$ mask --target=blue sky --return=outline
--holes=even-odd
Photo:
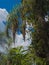
[[[6,26],[5,23],[6,23],[7,16],[9,13],[13,8],[15,5],[21,3],[21,0],[0,0],[0,32],[5,32]],[[21,45],[21,46],[27,46],[30,45],[31,42],[31,39],[29,41],[28,38],[30,38],[30,33],[26,33],[26,41],[24,42],[22,34],[20,34],[20,30],[18,29],[18,32],[17,33],[18,33],[18,35],[16,34],[16,40],[15,41],[16,43],[15,43],[15,46],[20,46]],[[20,21],[22,20],[19,18]],[[14,46],[13,44],[12,46]],[[20,22],[19,23],[20,24]],[[4,23],[3,22],[4,22]],[[28,28],[27,28],[28,29]],[[20,35],[19,34],[20,34]],[[28,44],[29,43],[29,44]]]
[[[0,0],[0,8],[5,8],[9,13],[15,5],[20,3],[22,1],[20,0]]]
[[[6,21],[6,17],[8,13],[12,10],[15,5],[19,5],[21,2],[21,0],[0,0],[0,30],[2,30],[2,26],[4,26],[2,22],[4,21],[5,22]],[[2,23],[2,24],[1,25],[1,23]]]

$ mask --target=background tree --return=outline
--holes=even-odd
[[[49,58],[49,40],[48,42],[49,38],[49,28],[48,30],[49,26],[49,21],[46,21],[45,19],[45,15],[49,15],[47,13],[49,10],[49,3],[48,5],[49,1],[49,0],[40,0],[42,1],[38,0],[22,0],[22,8],[23,6],[22,13],[24,19],[26,17],[28,22],[31,22],[34,28],[34,32],[32,34],[32,44],[35,50],[37,56],[42,58],[46,58],[47,60],[46,59],[47,65],[49,65],[49,63],[48,60],[49,62],[48,56]]]
[[[23,22],[22,29],[22,33],[25,41],[25,35],[26,23],[26,19],[27,21],[27,22],[32,23],[34,30],[34,32],[32,32],[32,43],[34,50],[36,54],[36,56],[43,58],[46,58],[46,61],[47,65],[49,65],[49,58],[48,60],[49,56],[49,21],[47,21],[45,20],[45,16],[49,14],[46,13],[49,11],[49,0],[40,0],[42,1],[38,0],[22,0],[22,6],[19,8],[18,9],[16,12],[14,10],[14,15],[12,11],[12,15],[10,15],[8,20],[10,21],[10,26],[6,28],[10,28],[12,29],[13,35],[13,39],[15,43],[15,36],[16,30],[18,27],[18,21],[16,17],[17,17],[16,15],[17,11],[18,13],[19,11]],[[12,27],[13,28],[11,28],[11,27]]]
[[[10,48],[10,46],[12,42],[13,41],[9,38],[8,40],[5,33],[1,32],[0,33],[0,65],[7,65],[7,55]]]
[[[14,44],[15,42],[15,37],[16,31],[18,27],[18,22],[16,14],[12,13],[10,15],[9,13],[7,25],[7,31],[6,29],[8,38],[9,37],[8,33],[9,35],[9,30],[12,30],[13,35],[12,33],[13,37]]]

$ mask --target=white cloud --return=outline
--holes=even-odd
[[[29,26],[27,23],[26,30],[27,31],[25,36],[25,40],[24,42],[23,35],[21,33],[20,35],[16,34],[15,43],[16,44],[12,43],[12,49],[13,47],[22,46],[29,46],[31,43],[31,35],[30,37],[31,32],[28,30]]]
[[[23,35],[22,34],[18,35],[16,34],[15,44],[13,43],[12,42],[12,47],[23,46],[29,46],[31,43],[30,33],[26,33],[26,38],[24,42],[23,37]]]
[[[6,9],[4,9],[0,8],[0,32],[6,31],[5,30],[5,24],[4,26],[3,21],[7,22],[6,21],[6,20],[8,13]]]
[[[32,40],[27,38],[30,38],[30,33],[26,33],[26,40],[24,42],[22,34],[20,35],[16,35],[15,46],[15,47],[20,46],[26,46],[30,45],[31,41]],[[6,27],[3,23],[4,20],[6,23],[6,20],[8,13],[6,9],[4,9],[0,8],[0,31],[5,31],[5,27]],[[12,47],[14,47],[14,43],[12,43]],[[1,46],[0,48],[1,52],[3,49],[3,47],[1,51]]]
[[[4,9],[0,8],[0,32],[4,32],[5,31],[5,27],[6,27],[3,23],[3,21],[6,22],[6,20],[8,13],[6,9]],[[1,45],[0,47],[0,51],[3,52],[4,52],[5,48],[4,49]]]
[[[6,18],[8,14],[7,10],[5,9],[0,8],[0,22],[5,21],[6,21]]]

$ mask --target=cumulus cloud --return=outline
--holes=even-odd
[[[4,26],[3,21],[6,22],[6,20],[8,13],[6,9],[4,9],[0,8],[0,32],[3,32],[5,29],[5,24]]]
[[[23,46],[29,46],[31,43],[31,37],[30,34],[32,33],[27,30],[29,32],[26,32],[25,39],[25,40],[24,42],[23,35],[22,34],[18,35],[17,33],[16,36],[15,43],[16,44],[12,43],[12,47]]]
[[[13,42],[12,44],[12,47],[23,46],[29,46],[31,43],[31,39],[27,39],[30,38],[27,33],[26,38],[26,40],[24,42],[22,34],[19,35],[16,35],[15,44],[15,46]]]
[[[20,46],[29,46],[31,42],[31,39],[29,39],[30,37],[30,33],[26,33],[26,40],[24,42],[22,34],[18,35],[19,34],[16,34],[15,45],[15,47]],[[4,20],[6,23],[7,15],[9,14],[6,9],[4,9],[0,8],[0,31],[5,32],[5,27],[6,27],[3,22]],[[0,51],[3,51],[3,48],[0,47]],[[14,43],[12,43],[12,47],[14,47]],[[27,30],[27,29],[26,28],[26,30]]]
[[[8,14],[7,10],[5,9],[0,8],[0,22],[5,21],[6,21],[6,18]]]

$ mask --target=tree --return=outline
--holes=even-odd
[[[7,39],[5,33],[0,33],[0,65],[7,65],[7,57],[8,51],[10,48],[10,44],[11,46],[12,41],[9,37],[9,39]]]
[[[15,44],[15,39],[16,33],[19,27],[19,16],[21,19],[21,12],[20,14],[21,4],[19,4],[19,5],[14,7],[13,9],[9,14],[7,18],[7,24],[6,31],[7,37],[11,37],[9,33],[9,30],[13,31],[12,32],[13,37],[13,41]],[[26,23],[22,22],[24,23],[20,26],[21,30],[21,31],[23,35],[24,41],[25,39],[25,33]]]
[[[7,65],[7,55],[6,55],[2,53],[0,53],[0,65]]]
[[[9,35],[9,29],[11,29],[13,33],[13,41],[15,44],[15,37],[16,31],[18,27],[18,24],[17,15],[12,12],[13,13],[9,14],[7,25],[7,30],[6,30],[8,38],[9,37],[8,33]]]
[[[46,63],[47,63],[47,65],[49,65],[49,59],[48,59],[49,58],[49,21],[47,21],[45,20],[45,15],[49,15],[47,13],[49,11],[49,0],[42,0],[40,1],[40,0],[22,0],[22,6],[20,8],[18,8],[17,12],[14,15],[12,14],[12,16],[11,15],[9,20],[10,20],[10,22],[12,22],[12,23],[10,23],[10,27],[12,27],[12,32],[13,32],[13,39],[15,41],[15,33],[16,33],[16,30],[18,27],[17,25],[18,25],[18,20],[15,18],[16,16],[15,16],[17,12],[20,12],[20,14],[23,22],[23,25],[22,25],[22,33],[25,41],[26,20],[27,20],[27,22],[32,23],[34,29],[34,32],[32,32],[32,45],[33,45],[34,50],[36,52],[36,56],[41,57],[41,58],[46,58]],[[15,19],[13,20],[13,19]],[[13,21],[13,22],[12,22]],[[8,28],[8,27],[7,28]]]
[[[36,54],[35,50],[32,46],[31,44],[28,48],[28,54],[30,54],[30,58],[32,59],[32,64],[39,65],[46,65],[46,59],[44,58],[38,57]]]
[[[28,52],[28,50],[24,50],[24,49],[21,45],[20,47],[14,48],[9,50],[8,57],[8,62],[9,64],[7,65],[32,65],[33,60],[32,62],[31,59],[32,61],[32,54],[31,56]]]
[[[37,56],[42,58],[46,58],[47,60],[46,61],[47,65],[49,65],[49,58],[48,60],[49,54],[49,28],[48,30],[49,26],[49,21],[45,21],[45,15],[49,15],[47,13],[49,10],[49,0],[40,0],[42,1],[38,0],[22,0],[22,5],[23,9],[22,10],[22,14],[23,18],[27,18],[28,23],[30,20],[30,24],[31,22],[34,28],[34,32],[32,32],[32,44],[35,50]]]

